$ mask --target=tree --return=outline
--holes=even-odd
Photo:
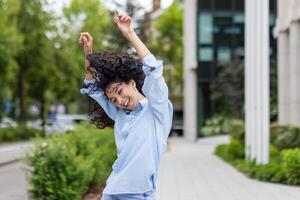
[[[156,55],[160,56],[164,61],[166,66],[170,66],[170,68],[166,67],[165,74],[166,80],[170,88],[170,94],[174,96],[182,96],[183,82],[183,10],[179,0],[175,0],[159,17],[154,23],[157,30],[157,35],[152,38],[151,47]]]
[[[0,81],[1,79],[0,86],[0,118],[4,114],[2,108],[4,102],[13,102],[14,93],[11,91],[15,91],[16,80],[17,64],[14,58],[17,54],[22,41],[22,36],[18,32],[16,24],[17,16],[18,11],[19,13],[19,1],[15,0],[8,1],[0,0],[0,30],[1,28],[0,37]]]
[[[212,92],[211,93],[210,98],[216,107],[215,112],[222,115],[230,117],[239,118],[243,118],[244,114],[244,96],[245,92],[244,85],[244,62],[242,62],[238,59],[233,59],[233,60],[223,65],[217,66],[216,77],[212,81],[210,87]],[[271,121],[276,121],[277,119],[277,68],[274,60],[271,60],[270,65],[270,115]]]
[[[26,109],[28,104],[27,97],[37,100],[41,103],[41,118],[45,119],[46,108],[45,110],[46,103],[45,96],[47,91],[47,87],[49,84],[49,76],[53,70],[54,67],[52,63],[53,53],[53,45],[48,35],[53,29],[52,23],[53,16],[42,7],[48,2],[45,0],[32,0],[30,1],[20,1],[20,10],[19,10],[17,23],[18,31],[22,34],[24,39],[22,44],[22,48],[17,55],[17,60],[19,68],[18,71],[18,87],[17,91],[19,110],[18,117],[18,121],[22,122],[26,120]]]

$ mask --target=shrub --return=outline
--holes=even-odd
[[[231,137],[238,140],[242,142],[244,141],[244,124],[243,120],[234,118],[227,118],[223,116],[219,115],[217,115],[205,121],[205,123],[202,129],[202,133],[203,132],[205,136],[211,136],[216,135],[227,134],[231,135]]]
[[[238,141],[234,139],[233,138],[229,144],[223,144],[218,146],[215,150],[215,154],[219,155],[221,157],[225,160],[230,162],[231,161],[237,160],[240,159],[244,159],[245,156],[244,151],[244,145],[242,144]]]
[[[296,148],[300,148],[300,129],[297,127],[292,126],[288,126],[272,125],[270,131],[271,139],[271,143],[275,145],[277,148],[282,149]]]
[[[209,136],[225,134],[225,131],[223,129],[223,125],[225,121],[225,118],[223,116],[219,115],[217,116],[215,116],[206,120],[202,129],[202,133],[203,132],[205,136]]]
[[[86,192],[91,181],[95,171],[92,167],[92,163],[88,161],[81,156],[76,155],[77,151],[75,147],[64,145],[60,140],[55,140],[50,144],[41,142],[36,146],[37,150],[30,160],[30,164],[33,168],[32,175],[30,181],[32,188],[30,190],[32,197],[39,199],[76,199],[81,199],[81,195]]]
[[[229,119],[225,121],[223,128],[226,133],[230,134],[232,138],[237,140],[241,142],[242,143],[244,143],[245,128],[244,121],[240,119]]]
[[[275,163],[269,163],[271,164],[259,165],[255,166],[257,167],[252,168],[255,179],[256,178],[263,181],[271,181],[276,174],[282,170],[281,166],[279,164]]]
[[[282,160],[281,155],[278,149],[270,144],[270,156],[271,160],[269,164],[263,165],[256,165],[254,160],[251,162],[244,160],[245,155],[244,154],[244,149],[243,145],[236,140],[232,140],[230,144],[223,144],[216,147],[215,153],[222,158],[230,163],[234,166],[240,171],[244,173],[251,178],[255,178],[262,181],[268,181],[282,183],[287,183],[287,176],[282,165]]]
[[[41,131],[37,129],[31,128],[24,125],[20,125],[16,127],[10,127],[0,128],[0,143],[9,142],[20,141],[24,140],[28,140],[31,138],[38,136],[43,136]]]
[[[111,170],[111,166],[116,157],[116,153],[113,136],[112,129],[99,130],[89,125],[82,125],[77,127],[74,131],[64,135],[57,135],[45,140],[38,140],[34,149],[31,150],[28,154],[28,162],[30,167],[29,171],[30,193],[33,198],[47,200],[52,200],[56,199],[65,200],[81,199],[83,195],[91,189],[98,187],[105,181]]]
[[[287,183],[289,184],[296,185],[300,185],[300,149],[298,148],[299,149],[294,149],[286,150],[282,152],[283,160],[283,164],[284,170],[286,174],[287,178]]]

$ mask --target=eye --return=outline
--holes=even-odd
[[[121,94],[122,90],[121,88],[118,92],[118,94]]]

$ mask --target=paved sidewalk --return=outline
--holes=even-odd
[[[170,138],[170,151],[163,156],[158,181],[158,188],[157,199],[160,200],[300,200],[300,187],[295,187],[278,184],[267,183],[254,180],[248,178],[226,163],[212,154],[214,148],[217,144],[229,142],[229,140],[226,136],[202,139],[195,143],[189,142],[181,138]]]
[[[0,166],[3,165],[13,162],[25,156],[26,151],[28,148],[33,146],[33,143],[28,141],[26,142],[21,142],[8,144],[4,144],[0,145]]]
[[[30,200],[27,196],[27,190],[28,184],[26,181],[25,169],[25,165],[20,162],[16,162],[11,164],[2,166],[0,168],[0,200]]]

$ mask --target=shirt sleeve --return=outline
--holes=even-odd
[[[98,102],[98,103],[103,109],[110,118],[115,121],[116,116],[118,109],[111,101],[107,98],[102,90],[99,90],[93,91],[93,83],[95,83],[95,79],[89,80],[85,79],[84,82],[84,83],[86,87],[80,89],[80,93],[83,94],[87,95],[94,99],[94,100]]]
[[[142,90],[149,102],[149,104],[159,122],[163,124],[167,127],[164,131],[165,135],[164,136],[164,140],[168,137],[171,126],[173,113],[173,108],[171,103],[168,98],[168,87],[163,76],[163,63],[161,60],[157,60],[151,53],[143,59],[143,69],[146,76],[144,82]]]

